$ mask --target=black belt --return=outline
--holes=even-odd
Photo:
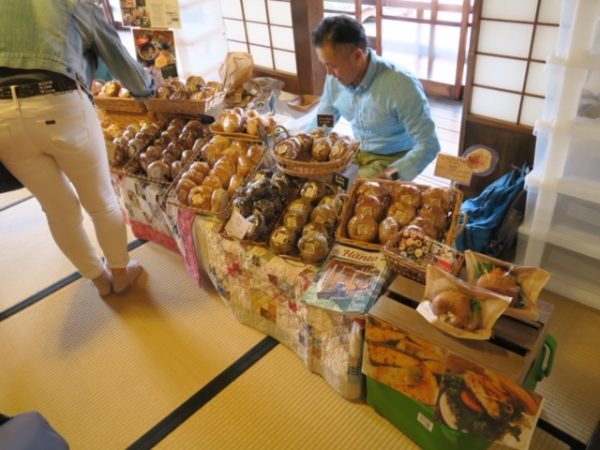
[[[29,97],[34,96],[51,94],[70,91],[77,89],[77,85],[75,81],[65,77],[60,79],[42,81],[35,83],[22,84],[16,85],[15,93],[17,98]],[[10,86],[2,86],[0,89],[0,99],[12,99],[13,97]]]

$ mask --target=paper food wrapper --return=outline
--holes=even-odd
[[[516,283],[518,292],[517,297],[511,298],[511,304],[504,314],[520,319],[534,321],[538,320],[539,312],[538,298],[540,293],[550,278],[550,274],[541,268],[520,266],[485,255],[467,250],[465,253],[468,283],[475,286],[478,279],[486,273],[496,268],[501,269],[505,276],[512,276]],[[499,289],[501,294],[502,287],[500,285]]]
[[[492,328],[496,321],[508,307],[510,303],[510,298],[490,291],[471,286],[450,274],[432,266],[428,266],[427,271],[425,292],[423,300],[416,309],[425,319],[444,332],[458,338],[476,340],[488,340],[492,334]],[[481,327],[473,331],[468,331],[454,326],[438,318],[432,311],[431,302],[434,297],[440,293],[447,290],[457,291],[479,301],[482,311]]]
[[[253,75],[253,59],[251,54],[243,52],[228,52],[224,61],[219,70],[219,74],[223,82],[226,91],[231,92],[243,87],[244,83],[251,80]]]

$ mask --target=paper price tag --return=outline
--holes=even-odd
[[[237,209],[234,209],[232,214],[225,228],[227,234],[238,239],[243,239],[248,231],[253,224],[247,220],[241,215]]]
[[[417,419],[419,423],[425,427],[429,432],[433,432],[433,427],[434,425],[432,421],[420,412],[417,415]]]
[[[465,158],[439,153],[437,157],[434,175],[451,180],[466,186],[470,185],[473,172],[466,158]]]

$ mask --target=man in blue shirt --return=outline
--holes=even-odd
[[[324,19],[311,35],[319,60],[327,67],[327,76],[317,114],[333,115],[336,123],[342,116],[351,123],[355,139],[359,140],[361,150],[356,159],[361,177],[380,177],[413,180],[435,158],[440,149],[433,122],[431,118],[427,99],[419,80],[411,73],[377,56],[368,46],[365,31],[360,23],[347,16],[331,16]]]

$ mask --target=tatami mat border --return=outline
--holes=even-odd
[[[22,301],[8,308],[0,313],[0,322],[7,319],[30,306],[34,304],[60,289],[76,281],[81,278],[81,274],[79,272],[75,272],[34,294]],[[147,242],[147,241],[140,239],[136,239],[128,244],[128,251],[132,251]]]

